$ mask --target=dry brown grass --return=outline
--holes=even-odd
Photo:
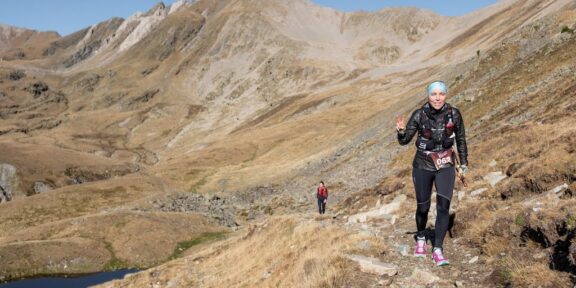
[[[534,263],[526,262],[526,259],[520,259],[509,257],[504,261],[505,265],[510,270],[510,279],[514,286],[521,287],[572,287],[572,285],[568,273],[557,272],[549,269],[548,264],[542,263]]]
[[[136,287],[151,280],[161,283],[170,282],[189,287],[334,287],[344,283],[351,283],[358,271],[355,265],[345,258],[346,253],[357,251],[357,243],[364,239],[370,241],[375,248],[381,245],[380,241],[343,229],[329,220],[316,220],[311,217],[298,217],[290,216],[273,217],[258,225],[252,225],[241,235],[182,259],[165,264],[171,267],[158,267],[159,271],[166,271],[156,279],[149,278],[156,273],[142,273],[124,282],[114,282],[103,287]]]

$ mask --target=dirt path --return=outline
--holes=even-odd
[[[417,258],[413,257],[415,225],[413,213],[408,209],[404,209],[397,214],[393,225],[389,220],[374,219],[363,223],[349,223],[345,217],[335,220],[342,226],[355,230],[359,233],[370,234],[379,239],[387,246],[377,257],[381,262],[393,264],[399,266],[398,273],[394,276],[373,276],[379,285],[393,287],[486,287],[494,270],[492,266],[487,264],[479,249],[467,244],[464,238],[447,235],[444,242],[444,253],[451,263],[447,266],[437,267],[431,259],[431,252],[432,246],[429,240],[427,244],[428,258]],[[428,225],[429,229],[434,224],[429,217]],[[434,205],[432,205],[430,215],[433,214]],[[403,206],[409,206],[410,199]],[[426,231],[433,234],[433,228]]]

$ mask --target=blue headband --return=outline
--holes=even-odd
[[[439,89],[446,94],[447,93],[447,89],[446,84],[440,81],[435,81],[428,85],[427,89],[428,93],[429,96],[434,90]]]

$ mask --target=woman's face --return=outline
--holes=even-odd
[[[435,89],[429,94],[428,99],[428,101],[433,108],[437,110],[441,109],[445,103],[446,98],[446,94],[443,90],[439,89]]]

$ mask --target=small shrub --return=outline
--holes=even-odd
[[[48,85],[45,83],[40,81],[32,84],[27,88],[26,88],[28,92],[32,94],[35,98],[39,97],[42,93],[48,91],[49,89]]]
[[[568,229],[572,229],[576,228],[576,217],[571,215],[569,215],[566,221],[566,226],[567,224]]]
[[[575,31],[567,26],[564,26],[561,31],[561,33],[566,33],[573,34],[574,32]]]
[[[515,220],[515,224],[519,226],[524,226],[525,222],[525,220],[523,216],[524,215],[518,215]]]
[[[16,70],[11,72],[10,73],[8,77],[8,78],[13,81],[17,81],[25,77],[26,77],[26,75],[24,71],[20,70]]]

